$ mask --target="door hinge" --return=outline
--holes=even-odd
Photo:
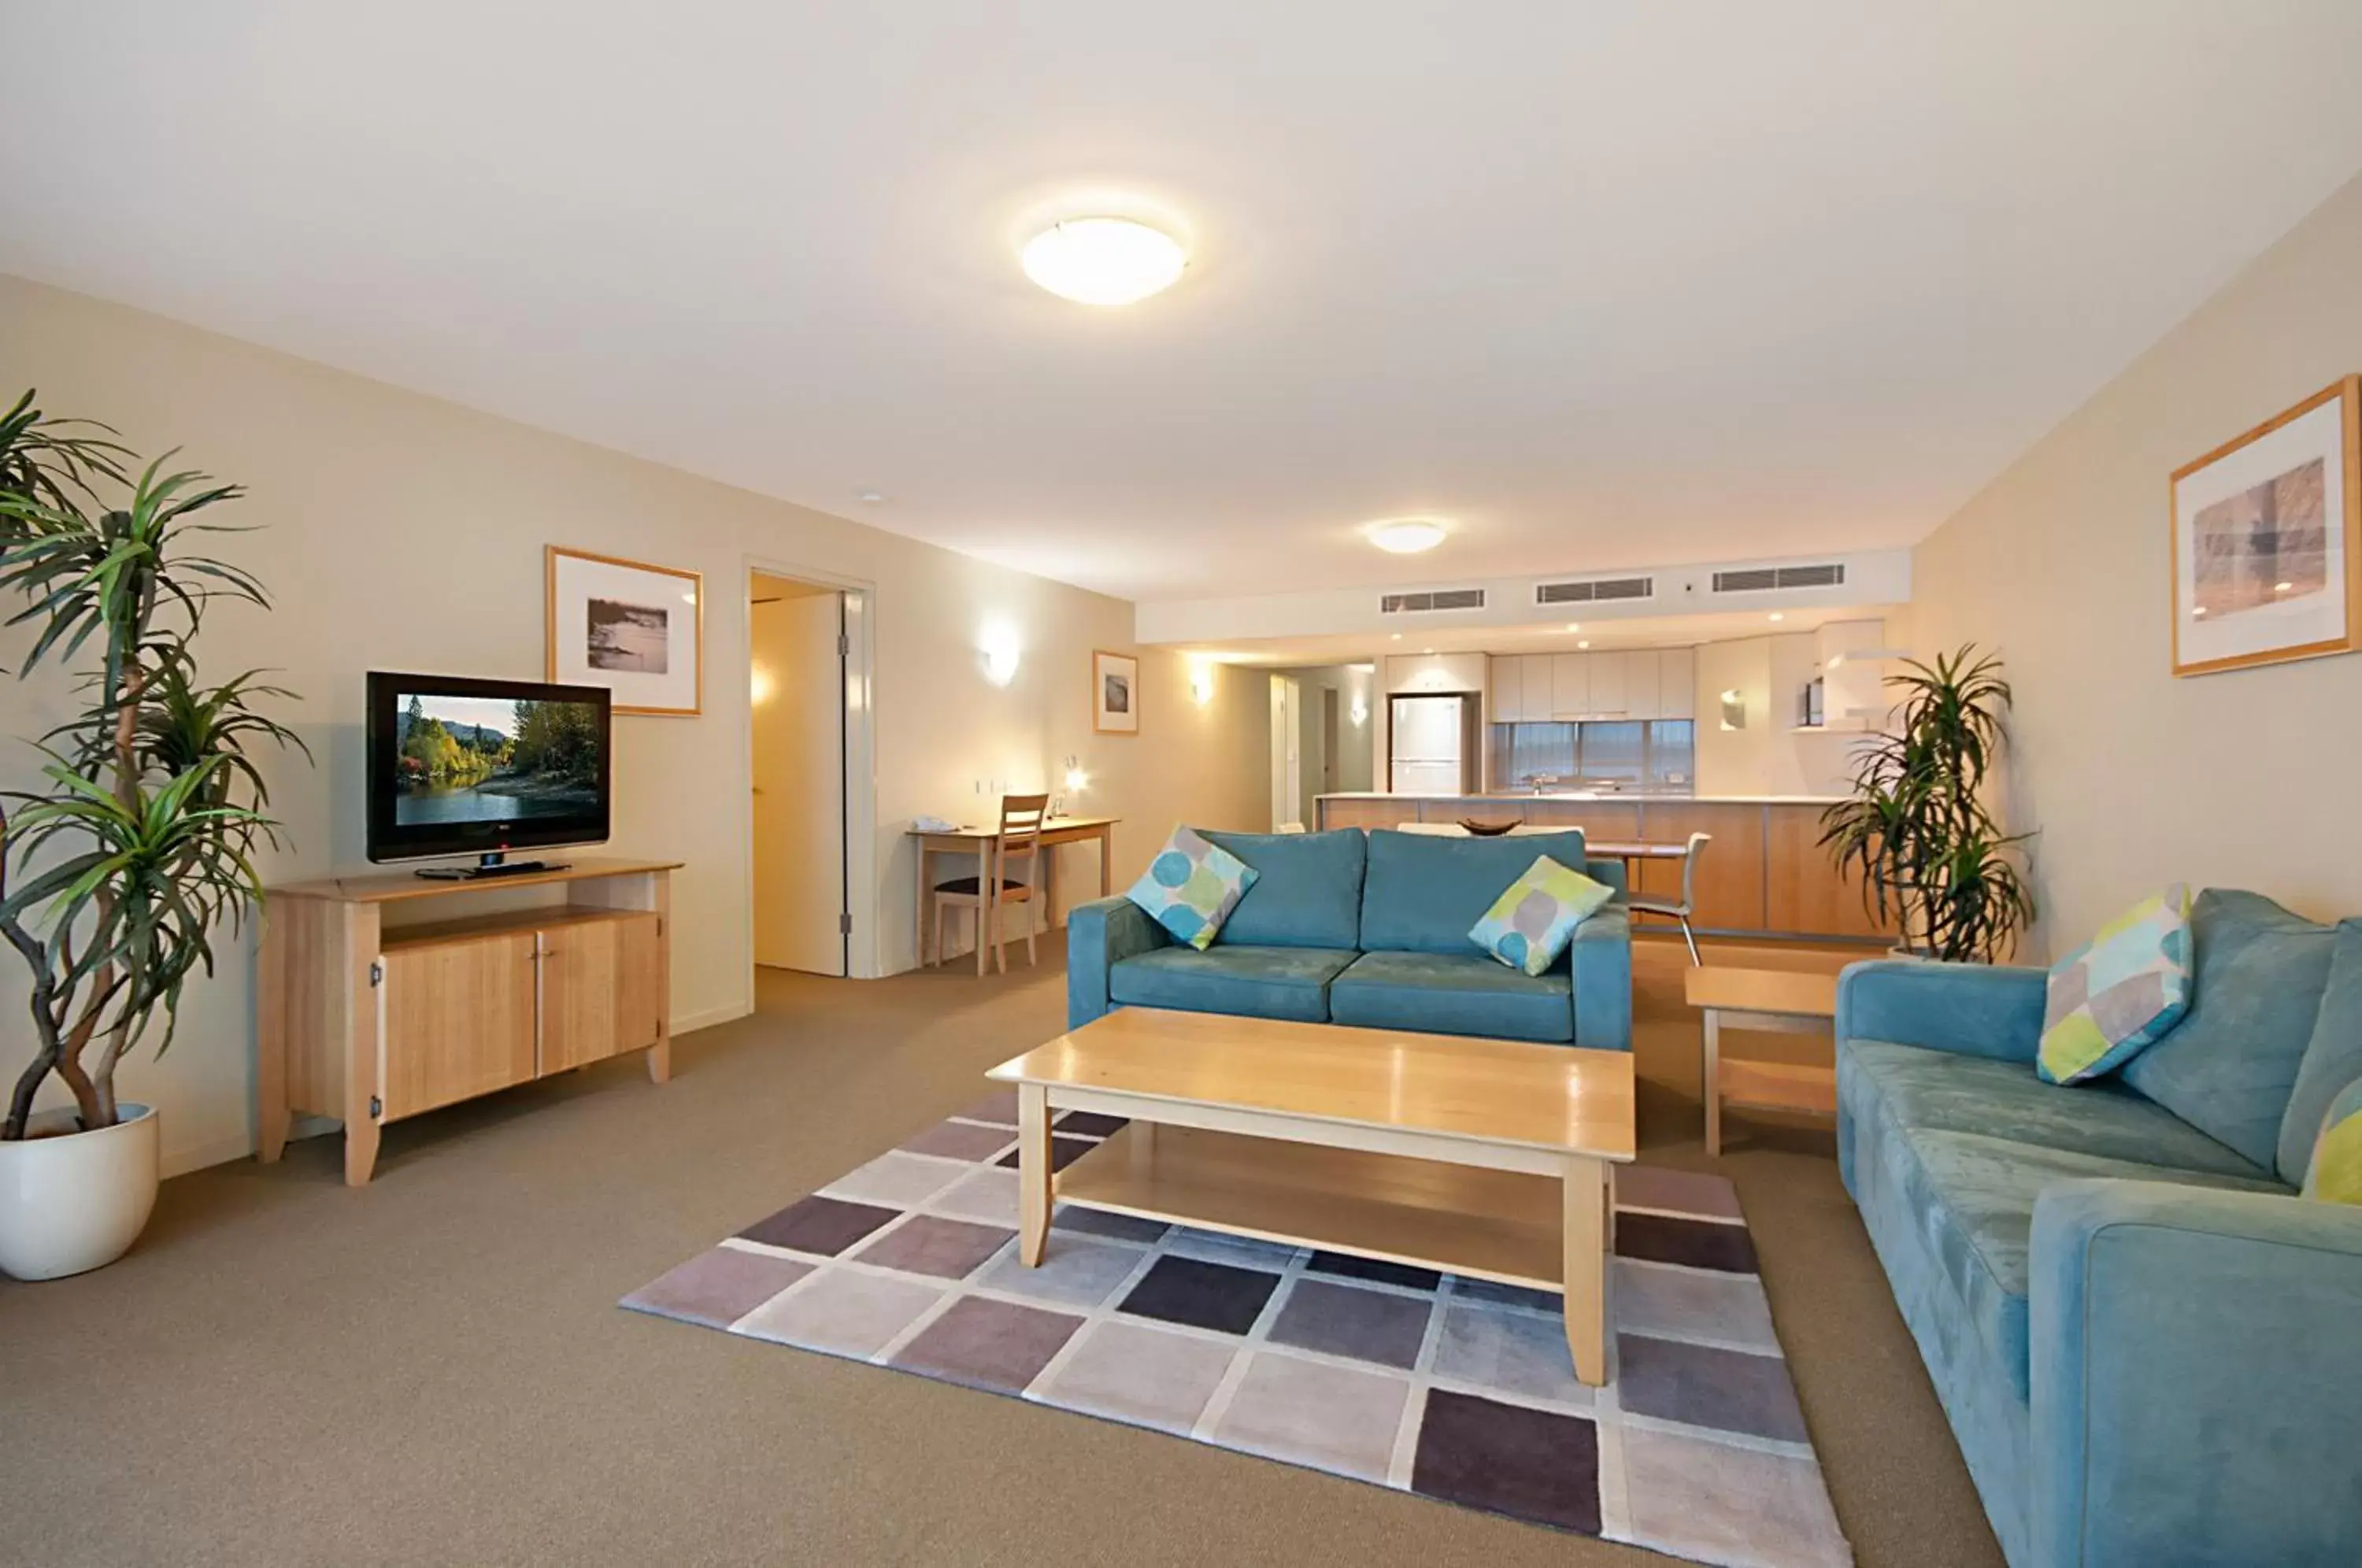
[[[840,934],[849,936],[853,931],[853,918],[849,911],[840,913],[839,923]]]
[[[657,918],[656,928],[656,933],[660,939],[664,935],[666,923],[665,919],[661,916]]]
[[[849,635],[840,633],[837,641],[837,651],[840,658],[849,658],[851,650]]]
[[[383,1111],[381,1097],[372,1096],[370,1101],[370,1110],[372,1120],[382,1120]]]
[[[372,988],[381,985],[385,977],[385,971],[382,960],[372,960],[370,968],[370,983]]]

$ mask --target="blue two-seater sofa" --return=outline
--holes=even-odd
[[[2014,1568],[2170,1568],[2199,1563],[2283,1568],[2362,1564],[2362,1209],[2296,1197],[2328,1102],[2362,1072],[2362,922],[2317,926],[2252,893],[2208,890],[2194,904],[2192,1008],[2177,1029],[2107,1080],[2069,1088],[2040,1083],[2033,1065],[2046,1004],[2042,969],[1882,962],[1855,965],[1841,978],[1837,1014],[1840,1165],[2004,1551]]]
[[[1130,900],[1119,896],[1076,906],[1068,916],[1068,1018],[1072,1028],[1129,1005],[1630,1050],[1631,1034],[1631,936],[1622,862],[1585,859],[1581,831],[1497,838],[1457,838],[1344,829],[1308,834],[1253,834],[1199,830],[1259,873],[1206,950],[1178,943]],[[1473,944],[1468,933],[1502,892],[1543,855],[1617,889],[1617,900],[1585,920],[1558,963],[1538,977],[1501,964]]]

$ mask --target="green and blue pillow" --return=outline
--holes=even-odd
[[[2307,1198],[2362,1206],[2362,1080],[2356,1080],[2338,1094],[2331,1103],[2307,1169],[2302,1192]]]
[[[1614,898],[1614,889],[1545,856],[1538,856],[1529,867],[1505,890],[1469,933],[1471,939],[1499,962],[1533,977],[1546,972],[1565,949],[1582,922]]]
[[[1253,867],[1187,826],[1177,826],[1142,876],[1126,895],[1176,939],[1200,951],[1213,944],[1224,922],[1258,875]]]
[[[2093,940],[2053,966],[2048,976],[2045,1022],[2036,1060],[2041,1080],[2064,1086],[2085,1082],[2114,1070],[2173,1030],[2188,1010],[2191,991],[2190,892],[2186,885],[2177,884],[2138,904],[2103,927]]]

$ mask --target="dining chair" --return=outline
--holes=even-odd
[[[1694,877],[1702,851],[1711,841],[1711,834],[1700,832],[1690,834],[1683,863],[1681,890],[1678,901],[1634,895],[1628,900],[1632,911],[1655,913],[1678,920],[1694,966],[1703,965],[1691,922],[1694,908]]]
[[[1027,906],[1025,933],[1029,964],[1039,964],[1032,901],[1034,885],[1039,884],[1040,840],[1049,797],[1045,794],[1003,796],[998,832],[988,857],[989,874],[984,885],[973,875],[937,884],[933,890],[935,950],[939,955],[944,952],[944,917],[948,908],[968,908],[977,911],[977,951],[978,977],[985,975],[988,945],[999,972],[1007,972],[1000,907],[1017,902]],[[1011,878],[1012,862],[1022,860],[1026,882]]]

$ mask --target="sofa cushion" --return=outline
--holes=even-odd
[[[1847,1048],[1857,1070],[1876,1081],[1882,1099],[1882,1114],[1899,1127],[1968,1132],[2072,1153],[2242,1178],[2262,1178],[2269,1174],[2158,1105],[2111,1079],[2091,1083],[2070,1096],[2045,1086],[2017,1063],[1882,1042],[1853,1040]]]
[[[1564,951],[1579,925],[1615,896],[1615,889],[1541,856],[1499,896],[1468,934],[1471,940],[1495,959],[1535,977],[1550,969]]]
[[[1253,867],[1259,876],[1225,921],[1219,940],[1253,945],[1352,949],[1358,945],[1366,835],[1358,829],[1348,828],[1313,834],[1266,834],[1200,830],[1203,836]]]
[[[2321,1132],[2310,1161],[2301,1194],[2308,1198],[2362,1206],[2362,1079],[2356,1079],[2334,1098],[2322,1121]]]
[[[2362,920],[2341,921],[2334,942],[2333,964],[2312,1034],[2302,1057],[2279,1135],[2277,1165],[2281,1178],[2298,1186],[2305,1182],[2313,1149],[2330,1102],[2349,1084],[2362,1077]]]
[[[2119,1074],[2131,1087],[2258,1165],[2273,1165],[2299,1066],[2312,1037],[2335,946],[2335,929],[2306,921],[2256,893],[2210,889],[2200,894],[2192,910],[2193,987],[2189,1011],[2174,1032],[2134,1058]]]
[[[1463,932],[1458,953],[1364,952],[1330,985],[1330,1019],[1341,1024],[1557,1043],[1573,1038],[1572,983],[1565,960],[1541,976],[1529,976],[1468,948]]]
[[[2052,1084],[2073,1085],[2095,1079],[2117,1068],[2171,1031],[2186,1012],[2190,987],[2189,890],[2179,882],[2103,925],[2092,940],[2051,967],[2047,981],[2045,1021],[2036,1060],[2038,1076]]]
[[[1210,946],[1238,900],[1258,878],[1253,868],[1186,826],[1175,826],[1166,843],[1126,895],[1177,940],[1199,950]]]
[[[2189,1169],[1927,1123],[1966,1118],[1998,1069],[2044,1103],[2097,1111],[2081,1140],[2099,1146],[2136,1147],[2145,1119],[2137,1099],[2104,1085],[2070,1096],[2059,1095],[2008,1064],[1906,1046],[1848,1040],[1840,1051],[1839,1089],[1845,1118],[1857,1129],[1856,1158],[1878,1158],[1883,1179],[1903,1194],[1948,1288],[2021,1400],[2029,1398],[2028,1242],[2036,1200],[2051,1183],[2083,1177],[2127,1178],[2233,1190],[2287,1194],[2288,1188],[2260,1169]],[[2011,1100],[1995,1100],[1994,1124],[2022,1132],[2036,1130],[2002,1108]],[[1956,1066],[1960,1069],[1947,1096],[1930,1093]]]
[[[1357,957],[1353,951],[1220,944],[1202,951],[1185,946],[1166,947],[1124,958],[1109,968],[1109,997],[1117,1003],[1310,1022],[1329,1021],[1327,988],[1331,979]]]
[[[1365,952],[1424,953],[1471,957],[1469,933],[1502,892],[1541,855],[1573,868],[1585,866],[1582,832],[1491,838],[1430,836],[1376,829],[1369,834],[1358,945]]]

